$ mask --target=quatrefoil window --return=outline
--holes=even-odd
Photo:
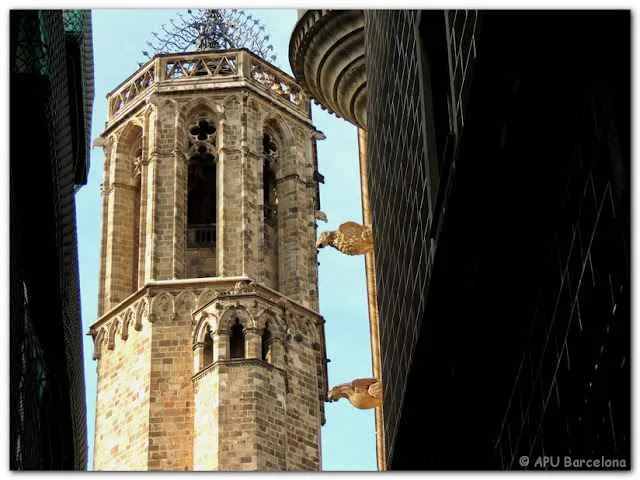
[[[198,124],[190,129],[190,134],[199,140],[202,141],[208,140],[210,135],[215,134],[215,128],[210,122],[205,119],[203,119],[198,122]]]

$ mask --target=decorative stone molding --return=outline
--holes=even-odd
[[[212,114],[216,121],[225,120],[225,109],[223,105],[205,95],[198,95],[179,105],[178,109],[180,114],[181,114],[188,118],[195,117],[193,118],[200,117],[198,110],[201,109],[205,110]]]
[[[150,104],[158,107],[171,99],[166,94],[179,90],[208,90],[218,87],[243,87],[284,108],[301,119],[308,118],[309,100],[307,95],[292,77],[272,66],[245,49],[230,49],[223,52],[217,51],[185,53],[157,56],[144,65],[135,73],[107,95],[108,115],[107,129],[111,128],[128,115]]]
[[[322,248],[328,245],[333,247],[343,253],[349,255],[360,255],[365,254],[373,250],[373,236],[371,227],[366,225],[364,226],[354,222],[350,221],[344,223],[339,226],[338,230],[322,232],[316,244],[317,248]]]
[[[210,288],[206,288],[199,294],[197,304],[198,308],[200,308],[207,304],[216,297],[216,294],[214,290]]]
[[[99,360],[101,357],[103,345],[107,336],[107,327],[100,329],[100,331],[93,337],[94,343],[94,349],[92,358],[95,360]]]
[[[97,136],[94,140],[92,144],[92,148],[101,148],[105,149],[109,147],[110,140],[109,139],[102,136]]]
[[[115,340],[120,321],[118,316],[112,320],[112,321],[109,327],[108,328],[108,341],[107,345],[109,350],[113,350],[115,346]]]
[[[307,10],[298,21],[292,34],[289,47],[289,59],[295,78],[322,108],[343,117],[350,122],[362,128],[366,128],[366,101],[367,95],[365,62],[364,15],[362,10]]]
[[[123,322],[122,327],[121,338],[126,341],[128,337],[129,326],[134,322],[134,319],[135,315],[132,308],[131,308],[126,311],[126,312],[123,317]]]
[[[148,309],[147,300],[143,299],[139,301],[137,307],[135,321],[134,326],[135,330],[139,331],[142,330],[143,320],[148,319]]]
[[[337,401],[341,398],[347,398],[352,405],[360,409],[369,409],[379,407],[382,403],[382,383],[378,380],[374,378],[365,378],[361,379],[356,379],[350,383],[342,384],[334,387],[328,392],[327,401],[332,402]]]
[[[151,105],[155,107],[160,107],[168,103],[169,103],[175,107],[177,107],[177,102],[173,99],[167,96],[163,96],[155,92],[147,97],[146,101],[147,105]]]
[[[255,286],[253,286],[253,282],[249,281],[250,282],[242,281],[237,281],[231,289],[218,293],[218,297],[231,296],[252,294],[256,294]]]
[[[217,323],[217,318],[213,316],[206,312],[202,312],[197,316],[197,320],[193,332],[192,341],[194,346],[200,343],[204,342],[206,333],[208,328],[210,332],[214,332],[216,330],[218,322]]]
[[[151,314],[149,319],[152,323],[159,320],[167,320],[165,319],[174,320],[175,318],[175,313],[173,297],[171,294],[165,292],[155,296],[151,301]]]
[[[176,314],[182,316],[191,314],[194,309],[196,305],[196,298],[194,293],[190,291],[183,291],[176,297],[175,304],[175,308]]]

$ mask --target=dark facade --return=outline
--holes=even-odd
[[[93,66],[90,11],[45,11],[32,10],[10,12],[10,346],[10,466],[12,470],[86,469],[86,426],[74,192],[87,181],[89,163],[89,141],[93,95]]]
[[[366,11],[368,170],[374,230],[383,381],[387,464],[389,469],[521,469],[520,456],[530,457],[532,470],[537,455],[618,459],[618,467],[630,467],[630,12]]]

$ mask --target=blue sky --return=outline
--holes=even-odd
[[[364,257],[349,257],[331,249],[322,249],[319,256],[320,310],[326,321],[327,356],[331,359],[328,368],[330,386],[372,375],[364,266]],[[146,60],[141,51],[148,49],[146,41],[176,14],[177,10],[133,10],[93,9],[93,29],[95,80],[95,99],[93,113],[92,141],[102,132],[106,119],[106,94],[137,69],[138,63]],[[352,125],[314,106],[313,117],[315,126],[326,134],[327,139],[318,143],[319,172],[325,176],[325,184],[320,187],[321,209],[328,215],[328,223],[320,223],[320,230],[333,229],[346,220],[362,221],[359,181],[357,131]],[[326,404],[327,423],[322,430],[323,470],[376,470],[375,453],[374,410],[357,410],[345,400]],[[93,149],[88,183],[76,196],[83,327],[85,333],[96,318],[97,309],[100,244],[100,188],[103,172],[103,154],[101,149]],[[289,37],[297,19],[297,10],[276,9],[245,10],[263,21],[277,55],[276,66],[291,74],[288,58]],[[92,463],[96,383],[96,364],[92,359],[92,339],[87,335],[84,346],[89,444],[89,467]]]

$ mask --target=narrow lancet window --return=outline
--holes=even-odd
[[[230,333],[230,359],[241,358],[245,358],[245,346],[243,328],[238,319],[236,319]]]
[[[189,150],[191,154],[189,162],[188,177],[187,217],[188,223],[187,227],[188,231],[187,247],[211,247],[215,245],[216,232],[217,192],[216,186],[217,180],[215,149],[215,128],[212,123],[202,118],[189,131]]]
[[[271,347],[272,339],[271,334],[269,330],[268,325],[266,325],[263,332],[262,339],[262,360],[267,362],[272,363],[272,354]]]
[[[211,334],[211,330],[207,329],[204,340],[203,359],[202,368],[206,368],[213,363],[213,340]]]
[[[263,135],[263,232],[264,258],[264,276],[266,284],[272,288],[279,289],[279,265],[278,212],[277,178],[276,173],[278,167],[279,157],[279,148],[273,136],[265,131]]]
[[[276,178],[274,171],[278,156],[277,146],[270,135],[266,133],[263,136],[263,173],[264,215],[265,221],[271,223],[275,222],[277,211],[277,205],[278,201],[277,197]]]

